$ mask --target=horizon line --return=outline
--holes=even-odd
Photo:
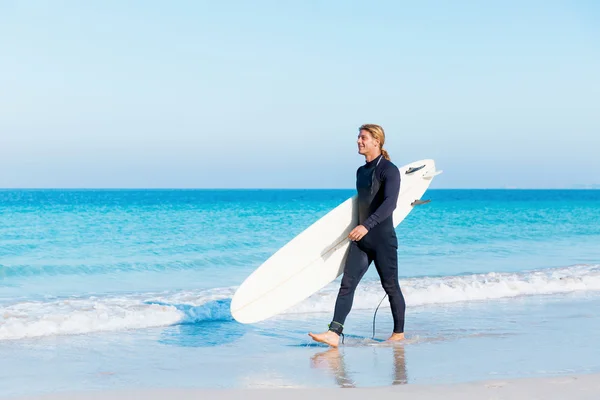
[[[208,190],[237,190],[241,191],[260,190],[285,190],[289,191],[294,190],[337,190],[344,191],[357,189],[353,187],[346,188],[324,187],[323,188],[317,187],[0,187],[0,190],[6,191],[11,190],[104,190],[111,190],[115,191],[120,190]],[[600,185],[591,185],[588,187],[455,187],[429,188],[426,190],[508,190],[600,190]]]

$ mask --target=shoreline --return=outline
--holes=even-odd
[[[410,400],[434,400],[495,399],[528,400],[537,399],[552,400],[556,399],[583,400],[600,398],[600,373],[590,373],[588,374],[574,374],[546,377],[523,378],[488,380],[449,384],[412,384],[378,387],[342,388],[243,388],[221,389],[162,388],[132,389],[121,389],[78,392],[60,392],[48,394],[14,397],[0,397],[6,400],[121,400],[130,399],[165,400],[175,398],[179,400],[206,399],[223,399],[227,400],[247,398],[253,400],[279,400],[283,396],[288,400],[300,400],[308,396],[315,400],[325,400],[335,396],[343,396],[347,400],[361,400],[368,396],[375,396],[379,399],[396,399],[400,396],[410,396]]]

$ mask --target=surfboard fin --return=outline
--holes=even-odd
[[[407,174],[407,175],[415,172],[419,170],[420,170],[425,167],[425,164],[418,167],[411,167],[404,173]]]
[[[431,202],[431,200],[430,199],[426,200],[421,200],[417,199],[411,203],[411,206],[413,206],[425,204]]]
[[[433,177],[438,175],[442,173],[444,171],[440,170],[437,170],[439,171],[430,172],[426,173],[423,177],[423,179],[431,180]]]

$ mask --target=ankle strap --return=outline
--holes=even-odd
[[[343,327],[343,325],[337,322],[333,321],[328,325],[329,330],[338,334],[338,335],[342,335]]]

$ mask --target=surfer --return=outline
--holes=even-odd
[[[357,169],[356,183],[358,202],[358,225],[347,235],[351,241],[339,291],[336,300],[333,318],[327,331],[319,334],[308,333],[315,341],[325,343],[333,347],[338,347],[346,318],[351,309],[356,288],[372,262],[374,262],[383,287],[389,299],[394,323],[393,333],[387,340],[392,341],[404,340],[405,301],[401,291],[398,278],[397,252],[398,242],[392,219],[393,212],[396,207],[400,186],[400,171],[390,160],[389,154],[383,148],[385,137],[384,128],[374,124],[365,124],[360,127],[357,143],[359,153],[365,157],[365,164]]]

